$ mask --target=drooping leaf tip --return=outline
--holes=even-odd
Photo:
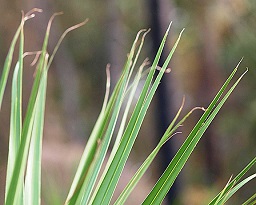
[[[29,11],[24,15],[24,13],[22,10],[22,14],[24,17],[24,21],[26,21],[27,20],[35,17],[35,14],[33,13],[38,12],[40,13],[44,11],[43,10],[38,8],[34,8]]]

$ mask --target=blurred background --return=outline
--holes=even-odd
[[[66,37],[57,54],[49,74],[43,149],[43,165],[42,204],[63,204],[74,175],[78,163],[86,142],[99,113],[104,97],[106,76],[105,71],[106,64],[111,63],[111,77],[112,85],[116,82],[136,34],[142,28],[152,28],[147,37],[140,61],[147,57],[152,61],[160,41],[169,23],[173,21],[170,34],[161,62],[170,50],[180,31],[186,29],[170,64],[172,72],[165,75],[153,102],[120,182],[117,193],[121,190],[156,144],[177,111],[185,94],[186,100],[183,115],[195,106],[207,106],[225,80],[242,57],[244,58],[237,73],[241,74],[248,66],[249,72],[231,96],[196,148],[167,198],[165,204],[206,204],[223,188],[231,175],[235,175],[255,156],[256,106],[256,67],[256,2],[252,0],[141,0],[120,1],[114,0],[105,1],[93,0],[76,1],[48,0],[11,0],[7,1],[1,0],[0,43],[0,67],[2,68],[10,44],[21,17],[21,10],[27,11],[35,7],[43,9],[43,12],[25,24],[25,51],[40,50],[48,20],[54,12],[63,11],[64,15],[56,17],[53,24],[48,51],[51,53],[59,37],[65,29],[89,17],[89,22],[83,27],[71,33]],[[143,200],[203,112],[197,111],[186,122],[180,130],[182,134],[173,137],[166,145],[129,200],[129,204],[138,204]],[[0,204],[4,201],[4,189],[9,130],[10,78],[0,116]],[[34,67],[29,67],[33,57],[25,57],[24,90],[24,110],[26,105],[33,80]],[[229,204],[240,204],[255,192],[255,181],[250,183],[231,199]]]

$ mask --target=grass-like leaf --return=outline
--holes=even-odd
[[[149,89],[151,81],[153,80],[153,76],[159,60],[169,31],[169,27],[164,37],[150,71],[145,83],[139,99],[136,105],[132,115],[120,142],[119,147],[101,184],[99,189],[91,202],[93,204],[109,204],[118,181],[121,173],[124,167],[124,165],[129,155],[135,140],[137,136],[144,118],[148,109],[150,103],[163,75],[166,68],[170,60],[179,41],[180,35],[162,68],[153,84],[151,89]]]
[[[10,46],[9,51],[5,60],[5,61],[1,77],[0,82],[0,109],[1,111],[1,107],[4,93],[8,77],[10,69],[11,64],[12,62],[13,54],[15,47],[17,41],[20,34],[21,30],[23,27],[25,20],[24,21],[24,16],[22,16],[22,19],[20,24],[15,34]]]
[[[9,53],[5,63],[6,68],[5,66],[4,70],[9,72],[12,55],[14,51],[15,42],[17,41],[18,35],[20,35],[19,52],[19,59],[15,66],[12,83],[12,89],[11,108],[10,131],[9,143],[8,162],[7,166],[6,189],[6,194],[10,187],[11,179],[13,175],[16,160],[21,140],[22,126],[22,87],[23,65],[24,41],[24,25],[25,21],[35,16],[34,15],[33,12],[41,12],[41,9],[34,9],[29,12],[25,15],[22,11],[22,20],[20,25],[16,32],[15,36],[10,47]],[[23,204],[23,185],[19,187],[17,204]],[[6,200],[7,194],[4,199]]]
[[[110,115],[112,110],[118,93],[120,89],[120,86],[122,81],[122,77],[121,77],[118,82],[116,87],[115,88],[107,106],[106,108],[103,104],[103,106],[98,118],[93,129],[85,148],[78,167],[68,195],[65,204],[76,204],[77,200],[78,197],[86,176],[90,167],[95,156],[96,150],[97,152],[98,143],[101,139],[110,118]]]
[[[25,184],[25,188],[24,197],[26,205],[31,205],[40,204],[41,196],[41,166],[42,144],[43,133],[44,119],[44,114],[46,97],[47,77],[47,72],[46,68],[43,70],[37,97],[36,102],[35,108],[33,116],[33,126],[31,135],[31,140],[29,149],[29,153],[26,173]],[[48,58],[46,55],[45,62],[47,66]]]
[[[137,41],[139,36],[141,31],[137,36],[133,45],[126,64],[122,75],[114,90],[113,94],[107,107],[105,114],[103,114],[105,109],[103,105],[102,118],[100,113],[100,119],[102,119],[102,123],[97,129],[102,131],[99,132],[92,138],[95,145],[97,142],[97,146],[94,152],[91,163],[81,161],[79,167],[85,162],[89,165],[88,172],[84,172],[85,176],[80,173],[80,180],[81,182],[77,188],[71,199],[70,199],[65,203],[70,204],[75,204],[82,200],[82,204],[86,204],[89,199],[90,194],[92,190],[100,169],[103,161],[105,157],[110,141],[112,137],[119,113],[125,94],[128,84],[134,65],[132,62],[135,51]],[[138,57],[138,52],[135,58],[134,63],[136,62]],[[113,111],[110,116],[110,107]],[[82,168],[85,170],[85,166]],[[79,172],[75,175],[77,176]],[[140,49],[137,51],[140,52]],[[108,120],[109,124],[107,125]]]
[[[256,203],[256,193],[252,195],[249,199],[245,201],[242,205],[255,205]]]
[[[256,157],[251,161],[250,161],[246,167],[229,183],[227,187],[225,187],[225,189],[220,192],[208,205],[215,205],[218,200],[220,197],[220,195],[226,195],[233,187],[236,183],[240,181],[240,180],[251,168],[256,162]]]
[[[214,205],[217,205],[219,202],[220,204],[220,202],[222,199],[229,185],[233,186],[235,183],[235,181],[232,185],[230,182],[232,177],[230,177],[229,181],[227,183],[224,188],[220,193]]]
[[[231,93],[240,81],[244,74],[238,79],[223,98],[217,105],[217,103],[223,93],[230,82],[234,75],[237,70],[237,66],[226,81],[211,103],[202,116],[189,135],[168,166],[150,193],[146,198],[143,203],[143,204],[147,205],[152,204],[160,204],[170,189],[181,170],[197,144],[206,130],[225,102]],[[241,63],[239,62],[238,66]]]
[[[99,149],[99,154],[98,158],[102,159],[97,161],[91,170],[92,175],[89,179],[91,186],[89,187],[92,187],[96,181],[96,179],[100,170],[102,163],[105,157],[106,152],[109,145],[110,140],[109,136],[107,139],[107,134],[109,133],[106,133],[106,135],[103,140],[100,144]],[[89,193],[88,185],[87,187],[86,184],[84,184],[85,192],[83,193],[84,197],[83,196],[82,204],[87,204],[90,195],[89,195],[92,190],[91,189]],[[135,95],[134,94],[139,81],[142,69],[140,69],[140,73],[139,71],[135,79],[137,82],[134,83],[134,88],[133,90],[134,92],[131,92],[131,95]],[[107,173],[108,168],[108,164],[107,163],[105,170],[106,170],[102,175],[103,177],[105,173]],[[111,158],[111,156],[115,156],[114,155],[110,155],[110,160]],[[129,107],[130,106],[125,107],[128,109]],[[127,116],[123,115],[124,118]],[[112,132],[111,135],[113,134]],[[117,140],[115,143],[116,144]],[[123,120],[122,122],[124,122]],[[108,138],[108,142],[107,140]]]
[[[151,67],[143,71],[144,67],[148,64],[147,58],[135,72],[135,69],[145,38],[149,30],[141,30],[136,37],[121,75],[109,98],[110,84],[110,77],[109,66],[107,66],[107,74],[106,93],[101,111],[85,148],[65,203],[71,205],[106,205],[110,203],[112,197],[126,162],[129,156],[153,97],[165,72],[169,71],[167,67],[180,40],[183,29],[161,68],[158,65],[170,28],[170,24],[163,38]],[[40,54],[36,69],[35,77],[26,112],[24,122],[22,122],[22,89],[23,59],[28,53],[24,54],[24,34],[23,29],[25,21],[34,17],[34,12],[41,12],[41,9],[33,9],[26,14],[22,14],[21,22],[15,34],[5,61],[0,81],[0,111],[15,47],[20,36],[19,53],[19,58],[14,70],[12,82],[10,129],[10,137],[7,170],[5,205],[36,205],[41,203],[41,166],[42,144],[47,82],[47,73],[55,55],[64,37],[71,31],[85,24],[88,20],[67,29],[60,38],[50,58],[47,52],[48,39],[52,22],[57,13],[50,18],[45,35],[41,52],[30,52]],[[241,61],[240,61],[205,111],[202,107],[204,113],[195,126],[143,203],[144,205],[161,203],[199,141],[206,130],[247,71],[246,70],[228,90],[227,87],[233,78]],[[178,122],[177,121],[184,104],[184,98],[182,105],[158,144],[132,178],[115,203],[117,205],[125,203],[129,195],[148,168],[164,144],[173,136],[178,128],[190,115],[197,107],[193,109]],[[256,177],[256,173],[237,183],[256,162],[256,157],[233,179],[229,181],[225,187],[208,205],[216,205],[223,204],[248,182]],[[118,130],[114,145],[104,170],[102,165],[114,134],[114,129]],[[143,76],[147,76],[134,109],[131,105],[140,82]],[[245,205],[254,203],[256,197],[254,195],[244,203]],[[120,126],[116,128],[118,119],[120,117]],[[157,68],[159,72],[154,79]],[[120,112],[123,105],[124,113]],[[104,173],[99,177],[100,170]],[[132,113],[130,117],[128,113]]]
[[[14,165],[16,157],[17,156],[21,138],[22,122],[22,88],[23,58],[24,36],[23,32],[23,28],[21,28],[20,43],[19,61],[17,63],[14,70],[12,84],[11,110],[10,129],[9,144],[8,161],[7,166],[6,187],[6,193],[8,189],[9,189],[11,177],[13,173]],[[24,192],[21,191],[20,195]],[[20,199],[24,197],[20,196]],[[22,202],[24,200],[21,200],[21,204]]]
[[[256,179],[256,174],[254,174],[250,176],[245,179],[235,186],[228,192],[227,193],[223,198],[224,199],[223,202],[222,202],[217,205],[221,205],[227,202],[237,191],[250,181],[254,179],[255,177]]]
[[[41,54],[37,68],[36,76],[33,85],[29,101],[25,118],[21,136],[21,140],[17,156],[14,167],[13,175],[12,175],[9,189],[7,191],[6,201],[6,205],[11,205],[17,203],[19,193],[22,189],[23,185],[23,179],[25,172],[28,155],[32,129],[33,127],[33,119],[35,104],[42,75],[43,70],[46,68],[45,62],[46,54],[46,50],[48,42],[49,34],[52,21],[56,14],[52,16],[49,22],[46,33],[43,45]]]
[[[184,105],[184,99],[186,98],[183,98],[183,101],[181,106],[173,120],[162,137],[160,141],[156,147],[147,158],[143,163],[136,173],[134,175],[125,188],[119,196],[117,200],[115,202],[116,205],[124,204],[127,199],[129,196],[129,195],[137,184],[148,168],[160,150],[163,145],[172,137],[177,128],[183,124],[186,119],[190,116],[195,109],[200,109],[202,108],[197,108],[193,109],[187,114],[174,126],[174,125],[180,114]]]
[[[134,98],[135,92],[141,79],[141,77],[144,66],[148,64],[147,58],[142,64],[138,70],[137,74],[135,75],[134,80],[129,88],[128,89],[126,85],[126,92],[130,91],[130,93],[127,102],[124,107],[125,107],[125,110],[122,116],[122,119],[119,127],[118,128],[118,133],[113,147],[110,156],[102,174],[93,196],[91,197],[93,198],[99,188],[99,186],[104,178],[115,155],[123,133],[126,123],[126,122],[133,98]],[[130,79],[131,76],[136,63],[142,47],[144,42],[144,39],[147,34],[149,30],[148,31],[144,30],[141,30],[138,34],[134,42],[134,46],[135,46],[138,40],[139,35],[141,32],[145,32],[142,37],[138,50],[130,70],[130,73],[128,77]],[[133,53],[134,53],[133,49],[135,49],[135,47],[131,49],[130,56],[132,52]]]
[[[25,16],[23,12],[22,13],[22,18],[19,26],[15,33],[15,34],[12,41],[6,58],[5,61],[1,77],[0,82],[0,109],[1,111],[2,102],[5,89],[9,73],[15,47],[17,41],[20,34],[23,29],[25,21],[26,21],[29,19],[34,17],[33,11],[34,12],[42,12],[42,10],[40,9],[35,8],[28,12]],[[23,41],[22,43],[22,37],[21,39],[20,46],[22,46]],[[22,61],[21,57],[19,57],[19,61],[21,62]],[[21,47],[21,50],[20,51],[23,49]],[[22,35],[24,35],[23,33]]]
[[[134,124],[136,120],[136,113],[139,113],[139,110],[142,105],[143,102],[146,95],[151,81],[152,81],[153,75],[154,74],[151,74],[151,76],[150,78],[148,77],[145,84],[139,99],[136,107],[133,113],[134,113],[132,118],[130,119],[128,127],[130,131],[132,130],[131,123],[131,122]],[[105,193],[101,191],[102,187],[103,187],[102,184],[106,182],[103,182],[110,177],[107,176],[107,173],[109,176],[110,172],[109,170],[116,156],[116,153],[112,158],[110,162],[110,166],[108,163],[109,168],[106,173],[105,172],[103,178],[101,178],[100,182],[97,188],[96,187],[96,191],[92,197],[90,204],[96,202],[94,201],[99,199],[100,198],[96,195],[104,195]],[[155,61],[155,64],[157,64],[164,45],[164,42],[162,42],[161,46],[161,50],[159,51],[159,55],[156,63]],[[151,69],[151,73],[152,73],[154,73],[155,69]],[[167,36],[166,34],[164,41],[165,41]],[[127,134],[127,127],[125,131]],[[134,46],[136,41],[135,39]],[[130,124],[130,128],[129,126]]]
[[[19,34],[20,34],[19,60],[15,67],[12,88],[12,99],[10,131],[10,138],[7,174],[6,187],[5,204],[27,204],[29,205],[40,204],[41,196],[41,156],[45,102],[47,79],[47,72],[55,54],[61,42],[67,33],[85,24],[87,20],[68,29],[64,32],[57,44],[48,62],[47,48],[50,30],[52,22],[55,16],[62,13],[57,13],[52,16],[49,21],[41,51],[36,53],[40,55],[36,69],[36,73],[23,125],[21,121],[22,117],[21,104],[22,106],[22,78],[24,41],[23,26],[25,21],[35,16],[33,12],[41,12],[41,9],[33,9],[23,16],[21,24],[16,33],[6,60],[6,74],[9,69],[9,65],[11,62],[13,50]],[[24,179],[25,171],[26,169],[25,190],[24,189]],[[1,86],[2,91],[3,86]]]

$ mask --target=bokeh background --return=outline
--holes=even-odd
[[[79,0],[72,1],[54,0],[0,0],[1,19],[0,24],[0,67],[2,68],[12,38],[21,18],[21,10],[27,11],[35,7],[43,9],[43,12],[25,24],[25,51],[40,50],[48,20],[54,12],[63,11],[64,15],[57,17],[54,21],[48,51],[51,53],[59,37],[65,29],[88,18],[89,22],[83,27],[71,33],[66,37],[57,54],[49,74],[43,149],[43,187],[42,204],[63,204],[85,144],[99,113],[105,92],[105,68],[107,63],[111,63],[111,77],[112,85],[116,82],[136,34],[141,28],[151,28],[151,32],[147,37],[140,63],[148,56],[152,62],[156,47],[168,24],[173,21],[164,56],[171,48],[180,31],[185,28],[184,33],[170,65],[172,72],[165,76],[148,114],[118,187],[118,193],[157,143],[161,134],[171,120],[181,103],[183,94],[187,97],[183,114],[196,106],[207,106],[224,81],[242,57],[244,57],[239,69],[240,75],[248,66],[249,72],[232,95],[206,133],[187,163],[165,203],[170,204],[205,204],[223,188],[231,175],[235,175],[255,156],[256,106],[256,55],[256,0],[140,0],[121,1]],[[129,204],[139,204],[146,196],[168,162],[184,140],[202,113],[197,110],[181,128],[182,134],[173,137],[165,147],[129,200]],[[0,117],[0,204],[4,202],[4,189],[9,129],[10,80],[9,80]],[[28,99],[33,79],[34,67],[29,67],[32,57],[26,57],[25,62],[24,89],[24,110]],[[231,199],[230,204],[240,204],[255,192],[256,181],[250,183]]]

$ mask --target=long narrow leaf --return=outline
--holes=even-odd
[[[25,16],[23,12],[22,13],[22,18],[19,26],[15,33],[15,34],[12,41],[6,58],[5,61],[1,77],[0,82],[0,109],[1,111],[2,102],[5,89],[9,73],[15,47],[17,41],[21,31],[23,28],[25,21],[29,19],[34,17],[33,11],[34,12],[42,12],[42,10],[40,9],[35,8],[28,12]],[[21,54],[19,57],[19,62],[21,62],[22,61],[21,56],[23,54],[23,53],[18,52]],[[23,42],[24,43],[22,39],[24,38],[22,36],[21,39],[20,46]],[[22,49],[21,46],[19,51],[22,51],[23,47]]]
[[[152,67],[144,85],[142,92],[136,106],[131,119],[130,120],[128,126],[125,131],[126,133],[131,132],[132,128],[132,123],[133,125],[136,121],[136,117],[135,114],[138,113],[140,109],[143,104],[144,100],[151,82],[152,81],[155,70],[152,65]],[[103,189],[103,185],[105,190],[106,188],[107,183],[104,181],[108,180],[107,173],[109,176],[110,172],[109,170],[104,177],[100,182],[98,187],[97,188],[95,193],[93,196],[91,202],[90,200],[90,204],[94,203],[96,204],[100,202],[95,202],[95,200],[97,201],[103,197],[104,197],[104,191],[100,190]],[[166,34],[162,42],[160,47],[156,58],[155,59],[153,64],[156,66],[159,60],[161,53],[163,49],[167,34]],[[113,160],[110,165],[111,166],[112,164]],[[169,32],[169,27],[168,30]],[[105,185],[103,184],[106,183]],[[101,196],[98,196],[99,195]]]
[[[17,62],[14,72],[13,76],[12,91],[11,109],[10,130],[9,144],[8,161],[7,166],[6,187],[6,193],[10,186],[11,178],[12,177],[15,164],[15,162],[20,144],[21,130],[22,117],[20,100],[21,96],[18,90],[22,87],[19,86],[19,74],[21,74],[20,68],[19,64],[21,63]],[[19,203],[22,204],[22,196],[18,197],[20,198]],[[20,195],[21,194],[22,194],[22,189],[21,191]]]
[[[147,95],[149,86],[152,80],[154,72],[152,69],[155,69],[159,59],[170,27],[167,30],[155,59],[151,70],[147,78],[145,83],[141,94],[134,111],[125,131],[123,136],[118,150],[109,168],[109,170],[104,179],[99,190],[98,191],[96,196],[94,199],[93,204],[109,204],[109,203],[114,191],[125,163],[128,157],[132,147],[140,129],[141,125],[153,96],[152,97],[152,93],[155,92],[155,89],[151,89],[147,97]],[[153,87],[159,85],[161,77],[157,79],[154,83]],[[177,43],[173,46],[176,47]],[[174,49],[170,52],[173,53]],[[171,60],[168,57],[167,60]],[[158,74],[161,75],[161,73]],[[178,42],[179,38],[177,41]]]
[[[129,195],[134,188],[137,184],[152,162],[161,148],[170,138],[174,132],[180,125],[184,123],[184,122],[190,115],[193,111],[194,109],[189,112],[183,119],[178,122],[176,126],[174,126],[175,123],[180,114],[184,104],[184,98],[181,106],[173,120],[162,137],[160,141],[156,147],[147,158],[143,163],[136,173],[134,175],[125,188],[119,196],[115,203],[117,205],[124,204]]]
[[[45,63],[46,50],[48,42],[50,29],[52,21],[57,14],[54,14],[51,18],[47,27],[47,29],[42,49],[42,51],[37,68],[37,71],[35,79],[33,85],[28,105],[21,136],[21,141],[17,157],[15,163],[15,165],[9,189],[7,190],[6,205],[12,205],[16,203],[17,203],[18,198],[19,190],[22,190],[24,174],[25,174],[26,165],[28,154],[31,137],[32,128],[33,124],[33,114],[35,106],[35,102],[37,97],[39,87],[42,75],[42,71],[44,66],[45,66],[44,61]]]
[[[124,98],[125,86],[126,82],[125,80],[122,84],[120,91],[120,92],[117,97],[117,98],[113,111],[111,118],[110,117],[110,122],[106,131],[106,133],[102,141],[100,142],[102,145],[99,153],[97,162],[95,163],[95,167],[89,173],[93,174],[92,175],[88,175],[87,178],[89,182],[91,188],[93,188],[94,183],[98,174],[100,170],[100,168],[106,155],[107,150],[109,146],[109,144],[113,135],[115,126],[117,121],[118,117],[121,107]],[[80,199],[82,199],[84,194],[85,193],[80,192]],[[88,189],[88,185],[87,187],[85,183],[82,190]],[[84,203],[85,205],[88,199],[86,198],[88,197],[84,198]],[[124,77],[127,78],[128,74],[128,72],[127,71],[127,76]],[[86,195],[89,196],[90,192]]]
[[[11,110],[10,129],[9,144],[8,161],[7,165],[6,188],[6,193],[9,188],[14,168],[15,162],[20,144],[21,133],[22,127],[22,85],[23,63],[24,41],[24,33],[23,29],[24,25],[24,21],[20,26],[20,34],[19,55],[19,59],[17,63],[16,64],[13,75],[12,86]],[[23,205],[23,189],[20,190],[20,191],[18,203]]]
[[[40,84],[36,101],[35,112],[33,121],[33,127],[30,147],[29,152],[27,168],[25,182],[25,197],[24,195],[26,205],[30,205],[41,204],[41,165],[42,143],[43,133],[44,119],[44,115],[46,95],[47,79],[47,72],[46,67],[43,69],[42,78]],[[47,63],[47,56],[45,60],[45,66]]]
[[[214,205],[217,205],[221,200],[225,193],[225,192],[230,184],[232,183],[230,183],[231,179],[231,176],[229,180],[227,183],[224,188],[220,193],[220,194],[217,199]],[[234,183],[231,185],[234,185],[235,181]]]
[[[242,205],[255,205],[256,203],[256,193],[252,195],[249,199],[245,201]]]
[[[225,199],[222,204],[221,202],[220,205],[226,203],[237,191],[250,181],[254,179],[255,177],[256,179],[256,174],[254,174],[250,176],[245,179],[235,186],[228,192],[227,193],[225,197]]]
[[[121,76],[113,92],[106,108],[105,108],[104,104],[98,118],[93,129],[88,141],[86,145],[82,156],[78,167],[73,181],[67,198],[65,204],[75,204],[80,191],[87,173],[94,158],[98,145],[98,141],[101,140],[103,134],[106,128],[108,121],[109,121],[112,110],[117,97],[118,92],[119,92],[123,76]]]
[[[232,184],[236,183],[249,171],[256,162],[256,157],[252,160],[251,160],[245,168],[232,180],[225,190],[224,194],[225,194],[232,188]],[[214,205],[219,197],[219,195],[223,192],[221,192],[207,205]]]
[[[124,86],[122,90],[120,90],[120,99],[117,99],[117,104],[116,104],[109,124],[104,137],[99,148],[100,149],[98,157],[98,159],[95,163],[91,170],[91,174],[88,174],[88,184],[84,183],[83,187],[85,191],[80,193],[83,193],[79,196],[83,199],[81,204],[87,204],[89,199],[90,192],[93,191],[88,188],[89,187],[93,187],[93,186],[95,182],[106,154],[111,139],[113,134],[114,130],[118,117],[121,106],[124,99],[125,95],[128,85],[128,81],[129,81],[131,76],[140,52],[144,41],[145,35],[149,32],[145,32],[142,38],[142,39],[141,43],[134,60],[133,59],[133,64],[131,63],[127,64],[132,66],[130,68],[130,66],[124,69],[126,70],[127,68],[127,74],[124,79],[123,86]],[[131,52],[129,56],[130,62],[132,62],[132,58],[135,52],[135,47],[132,47]],[[134,90],[137,87],[141,72],[142,72],[142,68],[141,68],[137,76],[137,83],[135,83],[134,88],[135,86]],[[137,38],[136,37],[135,42],[136,40],[140,36],[138,35],[137,34]],[[117,108],[118,112],[114,112]],[[105,169],[107,169],[109,165],[107,165]],[[104,176],[104,172],[103,175],[101,176]],[[139,34],[141,33],[140,31]],[[136,45],[135,43],[133,44]],[[114,123],[111,122],[113,121]]]
[[[93,175],[90,178],[91,183],[93,183],[94,184],[96,180],[96,176],[98,175],[100,166],[102,163],[104,159],[103,157],[103,153],[101,154],[99,154],[99,159],[101,156],[101,160],[97,162],[98,166],[96,164],[95,166],[96,170],[92,170]],[[140,77],[142,70],[143,64],[135,79],[137,82],[134,83],[134,87],[132,91],[129,99],[133,98],[132,95],[133,96],[137,87]],[[89,196],[90,192],[88,192],[88,188],[83,195],[84,195],[82,202],[82,204],[87,204],[88,200],[89,200]],[[110,162],[111,160],[111,159],[114,155],[115,154],[111,155],[110,156]],[[102,146],[107,143],[103,141],[102,144]],[[105,168],[106,171],[108,168],[108,163]],[[126,117],[126,114],[123,114],[124,118]],[[127,105],[127,110],[129,107],[129,105]],[[104,173],[107,173],[105,172],[101,175],[104,176]],[[105,152],[106,150],[107,146],[106,148],[105,146]],[[131,100],[130,102],[127,103],[131,103]],[[86,188],[85,184],[84,187]],[[124,123],[123,121],[122,123]],[[118,140],[117,138],[116,140]]]
[[[146,59],[142,64],[139,69],[130,88],[129,89],[128,87],[126,92],[130,91],[130,93],[129,97],[125,106],[125,110],[123,116],[122,114],[122,119],[120,125],[118,129],[118,133],[113,147],[107,163],[102,174],[98,184],[100,185],[105,176],[112,161],[115,155],[122,136],[126,123],[126,122],[131,105],[133,99],[141,77],[144,66],[148,64],[148,60]],[[131,69],[128,79],[130,78],[132,73],[131,72],[134,68],[144,42],[144,39],[147,34],[150,31],[148,30],[143,34],[141,42]],[[97,193],[99,186],[97,186],[96,191],[93,193]],[[137,41],[137,38],[134,40]]]
[[[17,40],[20,34],[22,28],[24,24],[24,18],[23,16],[20,24],[16,32],[12,41],[6,58],[5,61],[3,69],[1,76],[0,83],[0,109],[1,111],[2,102],[5,89],[7,81],[7,79],[9,74],[10,68],[12,61],[14,51]]]
[[[122,74],[115,88],[105,111],[105,101],[103,107],[100,114],[95,126],[93,130],[86,146],[78,167],[77,171],[65,204],[75,204],[80,202],[77,202],[83,198],[86,202],[93,187],[94,182],[94,178],[98,174],[98,170],[102,162],[102,156],[104,156],[109,143],[113,133],[114,128],[120,108],[128,82],[127,82],[129,78],[130,68],[136,45],[139,36],[141,32],[139,32],[133,44],[125,66]],[[95,162],[96,153],[99,148],[98,144],[99,140],[101,141],[107,126],[109,119],[111,124],[108,127],[105,135],[107,139],[104,144],[106,145],[101,147],[102,151],[103,149],[102,154],[96,156],[101,158],[98,163],[97,168],[95,168],[95,173],[93,178],[91,175],[94,171],[93,172],[94,168],[90,168],[96,165],[92,165],[93,159]],[[86,194],[81,190],[86,188]],[[111,118],[110,112],[111,112],[113,108],[113,113]],[[89,169],[91,170],[89,174],[87,174]],[[91,184],[88,186],[86,185]]]
[[[160,204],[163,200],[166,195],[173,184],[175,180],[178,175],[197,144],[201,138],[203,134],[208,127],[223,105],[231,93],[240,81],[243,76],[247,71],[238,79],[223,98],[220,102],[214,110],[214,108],[219,98],[222,94],[232,78],[235,72],[233,72],[237,69],[236,67],[215,97],[199,121],[193,129],[186,140],[176,154],[173,159],[168,166],[163,174],[155,185],[151,192],[142,203],[146,205],[151,204]]]

